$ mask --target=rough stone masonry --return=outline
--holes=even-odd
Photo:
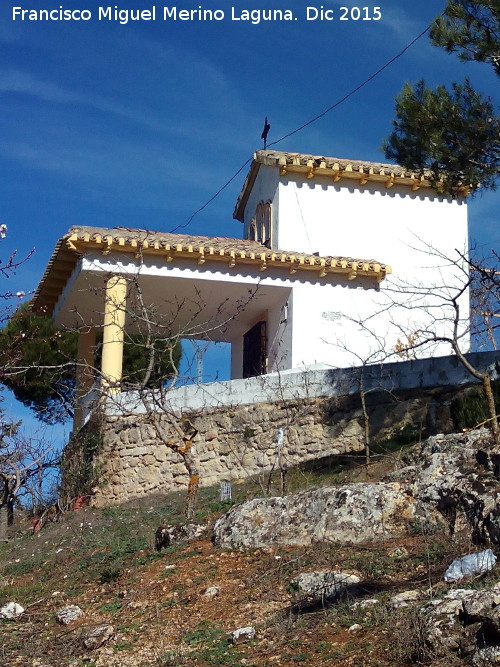
[[[198,432],[193,441],[194,454],[198,460],[201,486],[211,486],[225,480],[242,480],[261,475],[264,482],[270,470],[279,470],[280,464],[288,468],[303,462],[349,453],[359,452],[364,449],[364,423],[358,395],[343,397],[317,398],[205,410],[191,413],[189,419]],[[160,439],[147,414],[104,417],[103,444],[95,462],[100,481],[94,490],[93,504],[97,506],[116,504],[156,492],[168,492],[186,488],[188,477],[182,458]],[[422,390],[397,399],[386,391],[367,395],[372,436],[385,437],[401,426],[413,424],[427,432],[449,432],[454,429],[449,414],[449,403],[456,390]],[[172,440],[179,437],[171,425],[171,417],[164,414],[162,428]]]

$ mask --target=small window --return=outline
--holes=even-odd
[[[271,247],[272,226],[271,223],[271,202],[260,202],[257,206],[255,215],[250,224],[248,230],[247,239],[257,241]]]
[[[260,202],[257,207],[256,214],[257,238],[258,242],[263,242],[264,238],[263,236],[264,232],[264,207],[262,202]]]
[[[255,217],[251,222],[249,226],[248,235],[248,239],[253,241],[257,241],[258,240],[257,235],[257,229]]]
[[[271,221],[271,206],[270,202],[266,202],[263,206],[262,236],[262,242],[270,247],[271,247],[272,236]]]

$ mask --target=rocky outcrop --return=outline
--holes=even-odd
[[[500,544],[500,484],[497,477],[497,463],[490,432],[484,429],[464,433],[432,436],[419,447],[414,448],[403,460],[406,466],[388,476],[387,480],[392,483],[396,481],[407,486],[409,492],[416,502],[440,512],[447,523],[451,534],[465,531],[475,544],[489,543]]]
[[[496,587],[490,590],[474,590],[458,589],[451,591],[440,600],[434,600],[426,604],[419,612],[425,624],[425,639],[435,658],[443,660],[451,654],[459,654],[463,659],[468,660],[467,664],[480,665],[499,664],[500,652],[500,588]]]
[[[66,626],[72,623],[77,620],[83,615],[83,611],[79,606],[75,605],[66,605],[66,606],[56,611],[56,618],[59,623]]]
[[[407,535],[411,522],[424,520],[423,509],[411,496],[404,485],[397,483],[359,483],[335,487],[326,487],[280,498],[255,499],[234,508],[219,518],[214,527],[214,543],[221,548],[260,548],[271,544],[305,546],[317,542],[329,542],[351,544],[376,543],[387,539]],[[437,521],[437,513],[426,512],[425,521]]]
[[[291,586],[299,599],[300,605],[327,602],[339,598],[342,594],[351,593],[355,590],[360,582],[360,578],[356,575],[341,571],[316,571],[301,573],[291,581]]]
[[[9,602],[0,609],[0,618],[13,619],[20,615],[25,611],[23,607],[17,603],[13,602]]]
[[[250,641],[255,638],[256,632],[254,626],[247,626],[236,629],[232,632],[230,636],[230,640],[233,644],[237,644],[244,643]]]
[[[114,629],[112,625],[104,624],[93,628],[83,637],[83,643],[86,649],[90,650],[94,650],[100,647],[111,639],[114,634]]]
[[[258,548],[274,544],[304,546],[316,542],[336,542],[346,544],[374,543],[416,532],[434,532],[438,527],[448,530],[453,535],[461,531],[476,544],[500,544],[500,484],[498,480],[498,462],[489,431],[483,429],[467,433],[433,436],[411,451],[403,460],[404,466],[379,483],[362,483],[312,490],[281,498],[256,499],[234,508],[220,518],[214,528],[215,545],[226,548]]]
[[[173,525],[159,526],[155,533],[155,547],[157,551],[161,551],[163,548],[167,548],[178,542],[191,541],[201,538],[208,531],[208,526],[206,525],[191,523],[186,523],[184,524],[177,524]]]

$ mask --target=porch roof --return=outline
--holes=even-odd
[[[47,267],[32,300],[32,309],[37,312],[52,313],[59,298],[81,255],[88,251],[98,251],[104,255],[126,253],[137,258],[144,256],[160,256],[169,263],[179,259],[188,259],[201,266],[207,262],[217,262],[217,271],[228,271],[238,264],[243,264],[262,272],[270,268],[281,268],[293,276],[298,272],[307,272],[308,280],[324,278],[330,274],[342,274],[350,280],[360,276],[371,278],[380,283],[391,271],[390,267],[378,261],[339,256],[320,256],[297,252],[280,250],[272,251],[259,242],[234,238],[197,236],[167,233],[121,227],[111,228],[89,227],[72,227],[57,243]]]

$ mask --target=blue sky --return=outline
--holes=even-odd
[[[446,4],[435,0],[380,0],[372,2],[325,0],[321,3],[277,0],[266,5],[258,0],[235,3],[237,16],[243,8],[290,8],[296,13],[298,21],[252,23],[231,20],[231,4],[226,0],[210,0],[201,7],[226,11],[225,21],[162,21],[162,4],[157,4],[157,21],[120,23],[96,20],[99,3],[94,0],[29,0],[3,0],[0,8],[0,223],[8,224],[9,234],[2,242],[2,259],[14,248],[23,253],[35,247],[35,255],[3,287],[14,291],[35,289],[56,241],[71,225],[128,226],[170,231],[185,222],[262,145],[260,135],[266,114],[271,122],[269,141],[278,139],[334,103],[405,47]],[[457,58],[433,47],[424,36],[389,68],[333,112],[278,145],[277,149],[371,160],[384,160],[380,145],[390,131],[395,96],[405,82],[425,78],[428,84],[445,83],[468,76],[481,91],[494,96],[499,82],[486,66],[460,63]],[[232,219],[233,208],[245,171],[183,231],[195,234],[240,236],[241,224]],[[500,247],[497,217],[499,194],[478,196],[470,205],[471,235],[481,247]],[[380,21],[305,21],[305,5],[340,11],[340,6],[380,6]],[[90,9],[94,19],[86,22],[12,20],[12,6],[28,9],[57,9],[62,5],[64,9]],[[150,9],[154,4],[140,1],[119,3],[118,8]],[[177,8],[198,8],[183,1]]]

